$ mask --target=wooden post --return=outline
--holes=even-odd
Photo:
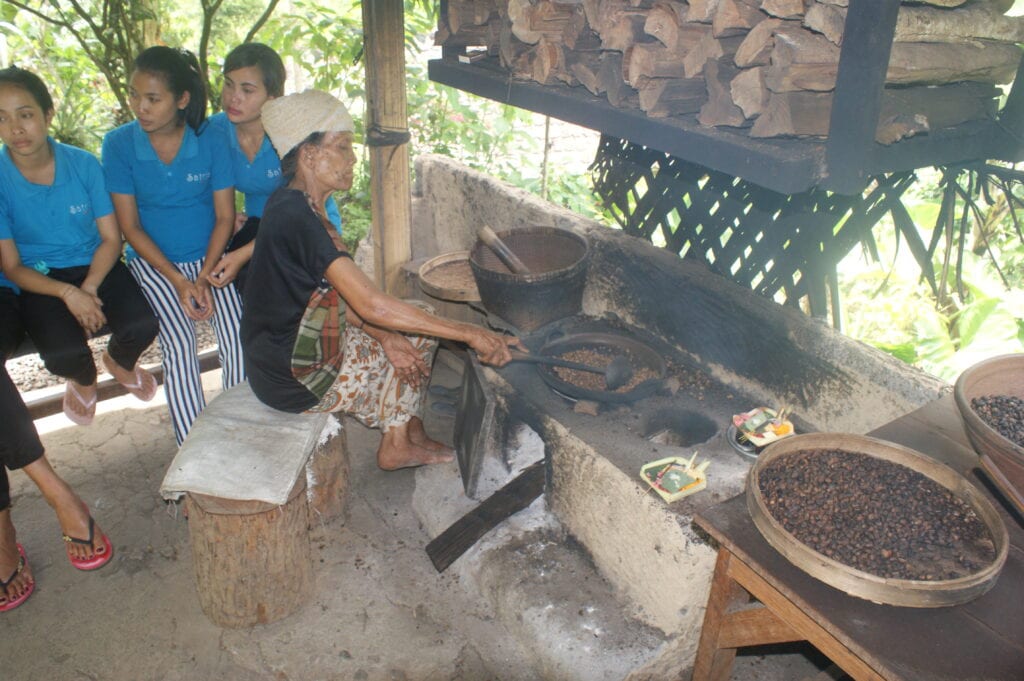
[[[369,146],[373,227],[375,277],[378,284],[387,292],[401,294],[401,266],[411,258],[411,196],[410,161],[407,143],[385,146]],[[374,0],[362,3],[365,48],[367,105],[366,128],[369,142],[371,129],[407,131],[407,114],[404,49],[404,12],[402,0]]]

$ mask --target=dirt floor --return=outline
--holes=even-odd
[[[221,681],[354,680],[362,681],[487,680],[515,681],[551,677],[536,670],[537,649],[562,645],[558,640],[525,641],[510,634],[508,624],[454,569],[438,575],[423,550],[430,539],[412,509],[417,473],[412,470],[387,473],[376,468],[373,457],[379,435],[349,420],[346,425],[352,472],[348,517],[313,528],[316,588],[311,602],[294,615],[276,623],[242,630],[221,629],[210,622],[200,609],[193,581],[187,522],[176,506],[160,500],[157,490],[175,450],[162,393],[146,406],[127,396],[102,402],[94,425],[79,428],[60,415],[37,420],[50,460],[86,501],[116,547],[113,562],[94,573],[78,572],[67,561],[55,517],[25,475],[13,472],[14,520],[38,582],[36,593],[17,610],[0,615],[0,679],[7,681],[124,681],[217,679]],[[733,679],[803,679],[820,669],[800,654],[763,656],[757,653],[740,657]],[[450,439],[451,418],[428,417],[428,428],[436,438]],[[430,474],[449,476],[454,489],[461,490],[455,463]],[[220,378],[215,371],[204,377],[212,397]]]

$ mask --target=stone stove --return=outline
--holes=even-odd
[[[550,390],[533,365],[510,365],[497,371],[466,358],[464,401],[479,407],[471,419],[461,412],[460,464],[479,467],[465,478],[475,498],[485,498],[515,472],[503,453],[518,428],[528,427],[540,435],[548,468],[547,507],[588,552],[602,575],[620,592],[635,617],[672,638],[658,659],[673,659],[672,668],[688,665],[695,651],[716,554],[692,523],[693,513],[742,492],[749,461],[738,455],[724,437],[732,415],[759,405],[792,407],[797,429],[864,433],[939,397],[950,386],[846,337],[798,311],[780,306],[709,271],[707,267],[593,223],[436,156],[418,160],[418,212],[429,217],[433,240],[421,256],[471,248],[479,225],[488,223],[497,231],[528,225],[548,225],[585,233],[592,248],[580,315],[554,323],[565,331],[614,326],[636,335],[667,359],[680,383],[674,394],[665,391],[632,404],[604,406],[597,416],[574,411],[573,404]],[[694,453],[711,460],[707,489],[668,505],[638,477],[642,464],[668,456]],[[543,327],[524,339],[532,347],[539,347],[548,329]],[[480,322],[480,316],[447,309],[449,314]]]

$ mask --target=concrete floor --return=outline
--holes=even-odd
[[[55,517],[25,475],[13,472],[14,519],[37,580],[37,592],[20,609],[0,615],[0,677],[6,681],[76,680],[364,680],[368,681],[582,679],[622,678],[616,659],[626,670],[658,640],[658,634],[635,625],[582,553],[562,536],[540,500],[439,575],[423,551],[440,519],[425,519],[423,508],[441,508],[452,521],[474,504],[463,497],[456,464],[386,474],[372,461],[379,434],[346,421],[352,469],[348,519],[313,528],[316,585],[313,601],[296,614],[277,623],[244,630],[219,629],[202,614],[194,590],[186,522],[175,505],[165,505],[156,492],[175,450],[162,394],[145,406],[127,396],[103,402],[93,426],[75,427],[61,415],[37,420],[50,460],[89,505],[116,548],[113,562],[96,573],[78,573],[66,560]],[[733,679],[768,681],[811,678],[825,665],[789,648],[781,655],[741,654]],[[449,439],[453,419],[428,412],[428,428],[436,438]],[[216,372],[204,377],[212,397],[220,381]],[[452,386],[459,381],[439,368],[434,378]]]

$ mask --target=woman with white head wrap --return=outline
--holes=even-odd
[[[420,305],[407,303],[383,293],[356,267],[332,225],[326,220],[324,206],[332,192],[351,188],[356,157],[353,151],[353,120],[342,103],[327,93],[310,90],[268,101],[261,110],[264,128],[280,157],[286,184],[267,201],[251,262],[242,323],[243,344],[250,385],[257,396],[269,406],[289,412],[328,411],[348,413],[384,433],[376,457],[381,468],[392,469],[453,460],[453,450],[428,438],[421,419],[424,395],[438,337],[467,343],[484,362],[501,366],[511,359],[509,346],[522,347],[518,339],[499,335],[483,328],[434,316]]]

